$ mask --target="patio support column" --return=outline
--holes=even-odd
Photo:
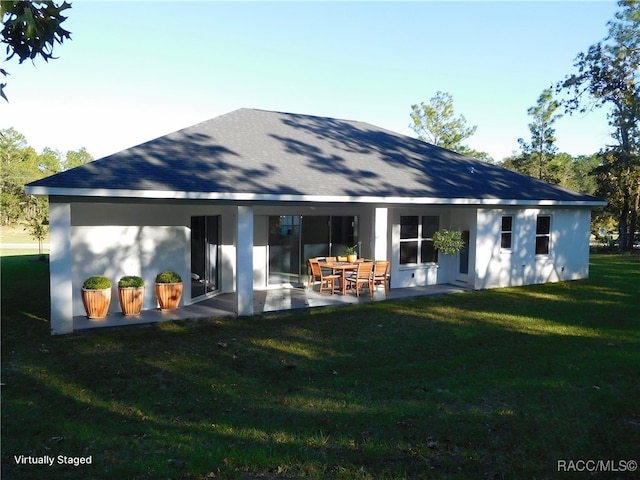
[[[236,254],[236,278],[237,316],[246,316],[253,315],[253,263],[254,223],[253,207],[243,206],[237,206]]]
[[[50,198],[49,212],[50,242],[49,266],[50,272],[50,298],[51,302],[50,319],[51,335],[73,333],[73,296],[72,273],[71,236],[71,208],[70,203],[57,203]]]
[[[387,260],[388,252],[388,208],[375,208],[374,230],[374,260]]]

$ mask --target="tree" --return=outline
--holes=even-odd
[[[8,129],[0,130],[0,183],[2,215],[0,222],[5,224],[18,222],[23,216],[22,208],[27,200],[24,191],[24,185],[29,182],[38,178],[37,166],[37,152],[28,145],[25,137],[14,129]]]
[[[71,168],[91,161],[93,158],[84,147],[77,151],[67,151],[65,160],[59,151],[46,147],[39,155],[28,143],[25,137],[13,128],[0,130],[0,200],[0,224],[11,224],[37,221],[41,226],[47,219],[48,204],[46,198],[26,195],[24,185],[30,182],[58,172],[66,168]]]
[[[67,151],[66,156],[64,161],[61,165],[63,171],[65,171],[85,164],[90,162],[94,160],[93,156],[88,152],[84,146],[80,150],[76,151]]]
[[[552,89],[544,89],[539,97],[535,106],[530,107],[527,112],[534,120],[528,125],[531,133],[531,139],[530,143],[526,143],[522,138],[518,140],[522,148],[524,164],[528,164],[527,172],[522,172],[553,183],[552,175],[548,171],[549,164],[554,158],[557,151],[555,133],[553,125],[562,115],[555,112],[560,106],[558,101],[554,99]]]
[[[599,154],[593,154],[591,155],[582,155],[573,159],[572,172],[571,177],[567,184],[561,184],[561,185],[573,190],[592,195],[596,195],[597,187],[597,180],[595,176],[595,170],[601,163]]]
[[[640,203],[640,77],[640,0],[621,0],[617,3],[622,9],[615,14],[615,20],[609,21],[609,35],[602,41],[590,46],[586,52],[579,53],[574,62],[577,72],[568,76],[557,85],[557,92],[564,91],[570,95],[565,101],[566,111],[570,113],[577,111],[585,112],[593,108],[609,107],[608,119],[613,131],[612,136],[616,143],[602,152],[602,164],[597,170],[602,193],[606,194],[609,204],[617,208],[619,243],[621,250],[632,250],[638,219],[638,210]]]
[[[45,147],[42,153],[38,155],[36,165],[37,170],[43,174],[43,176],[48,176],[58,172],[61,170],[61,153],[48,147]]]
[[[48,225],[45,221],[43,217],[38,217],[31,220],[26,228],[25,228],[32,237],[38,241],[39,253],[39,259],[43,260],[45,257],[43,250],[43,242],[47,235],[49,230]]]
[[[7,43],[7,61],[17,55],[20,63],[27,59],[33,60],[40,55],[47,63],[49,59],[54,59],[53,50],[55,43],[63,44],[64,39],[70,39],[70,32],[60,26],[67,19],[60,13],[72,6],[65,1],[61,4],[57,4],[52,1],[36,1],[18,0],[10,1],[2,0],[0,4],[0,14],[4,27],[0,33],[2,37],[1,43]],[[0,83],[0,96],[7,100],[4,90],[6,83]],[[0,73],[5,76],[9,75],[5,70],[0,68]]]
[[[411,106],[412,111],[410,115],[413,123],[409,125],[416,133],[420,140],[461,153],[467,153],[468,147],[463,146],[462,142],[474,134],[477,127],[466,127],[466,118],[462,115],[454,118],[453,99],[449,93],[439,91],[430,100],[428,105],[423,102]]]

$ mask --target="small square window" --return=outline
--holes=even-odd
[[[413,264],[418,262],[418,241],[412,241],[410,242],[402,242],[400,245],[400,264]]]
[[[405,239],[418,238],[418,228],[419,216],[402,216],[400,221],[401,227],[400,238]]]
[[[434,233],[438,230],[439,226],[439,217],[435,216],[422,216],[422,238],[432,238]]]
[[[511,249],[512,247],[512,235],[511,233],[503,232],[501,235],[501,248],[504,249]]]
[[[549,237],[547,236],[539,236],[537,237],[536,238],[536,249],[535,251],[536,255],[545,255],[549,253]]]
[[[436,264],[438,260],[438,253],[435,248],[433,240],[423,240],[421,247],[421,259],[423,263],[427,263],[431,262]]]
[[[536,229],[536,233],[537,235],[548,234],[550,233],[550,216],[538,216],[537,218]]]

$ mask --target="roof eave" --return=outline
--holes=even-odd
[[[301,202],[324,203],[367,203],[390,204],[427,205],[437,204],[442,205],[533,206],[546,206],[597,207],[606,206],[607,202],[600,200],[555,200],[521,199],[481,198],[454,198],[420,197],[383,196],[369,195],[360,196],[350,195],[324,195],[251,193],[235,192],[192,192],[161,190],[99,189],[32,186],[26,186],[26,193],[34,195],[76,197],[107,198],[127,198],[193,200],[211,200],[249,202],[253,201],[270,202]]]

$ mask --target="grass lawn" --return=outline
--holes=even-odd
[[[5,243],[29,243],[34,244],[37,250],[38,241],[30,235],[25,225],[0,225],[0,244]],[[49,235],[47,234],[44,243],[49,243]]]
[[[2,257],[2,477],[9,479],[208,479],[219,478],[402,479],[443,478],[449,479],[640,478],[631,461],[640,461],[640,256],[593,256],[590,280],[467,293],[237,319],[212,319],[97,331],[61,337],[50,337],[48,324],[47,265],[25,256]],[[558,473],[558,461],[584,468],[588,460],[604,460],[615,473]],[[16,464],[18,455],[54,458],[54,466]],[[91,465],[58,464],[59,456],[90,458]]]

